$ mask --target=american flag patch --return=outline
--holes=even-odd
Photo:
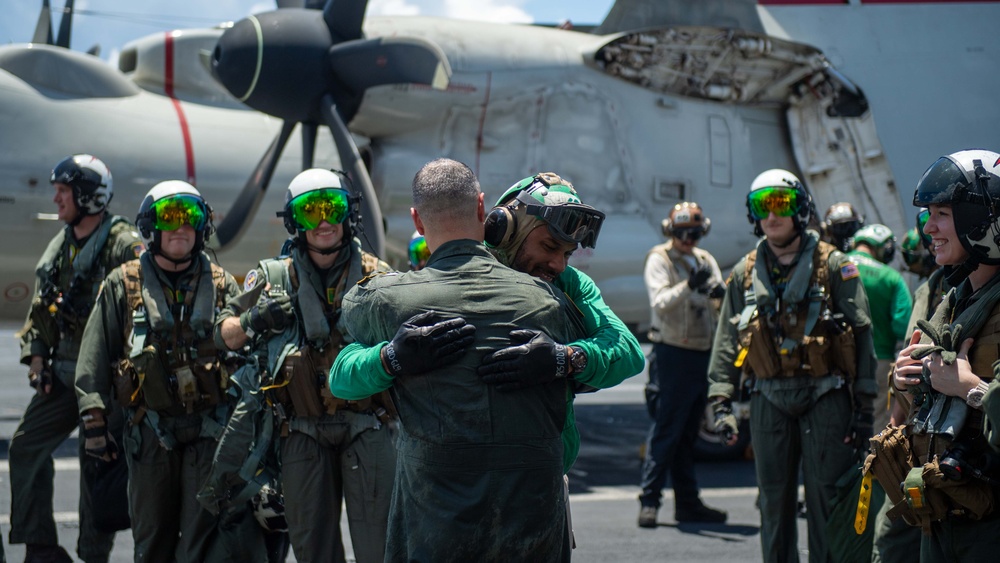
[[[860,273],[857,267],[853,262],[849,262],[841,267],[840,270],[841,278],[845,281],[854,278],[859,277]]]

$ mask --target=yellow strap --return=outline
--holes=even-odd
[[[738,368],[742,367],[749,350],[748,348],[742,348],[739,352],[737,357],[733,365]]]
[[[854,526],[855,531],[857,535],[862,535],[867,527],[868,515],[871,502],[872,476],[871,471],[864,474],[860,490]]]

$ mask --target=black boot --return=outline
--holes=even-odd
[[[675,521],[680,522],[715,523],[723,523],[727,521],[727,512],[706,506],[700,500],[695,504],[687,504],[675,506]]]
[[[25,563],[74,563],[74,561],[62,547],[58,545],[47,545],[29,544],[26,546]]]

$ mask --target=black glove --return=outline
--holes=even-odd
[[[418,375],[434,368],[443,366],[458,360],[475,340],[475,326],[469,324],[461,317],[447,318],[441,313],[430,311],[411,317],[401,326],[394,337],[380,352],[383,363],[394,376]]]
[[[714,428],[716,432],[721,432],[727,442],[733,437],[739,434],[739,424],[733,412],[732,403],[730,399],[722,399],[712,403],[712,409],[714,416]]]
[[[36,390],[36,393],[40,395],[44,395],[50,392],[53,384],[53,375],[51,369],[46,366],[42,368],[40,372],[36,372],[29,369],[28,378],[29,376],[29,385]]]
[[[698,290],[701,292],[706,293],[709,298],[715,299],[719,299],[725,296],[726,289],[724,285],[720,284],[716,284],[708,288],[704,286]]]
[[[698,290],[707,283],[712,274],[712,268],[707,264],[700,264],[691,270],[687,283],[690,289],[694,290]]]
[[[285,293],[273,298],[266,298],[247,311],[240,315],[240,325],[246,333],[250,329],[257,334],[272,330],[277,331],[283,330],[291,323],[294,313],[291,296]]]
[[[873,413],[860,410],[856,410],[852,421],[850,438],[855,449],[863,452],[869,450],[870,446],[870,438],[874,435],[873,426],[874,422]]]
[[[84,415],[84,423],[85,453],[89,456],[103,461],[108,462],[117,457],[118,447],[113,438],[108,431],[104,419],[98,419],[91,415]]]
[[[483,362],[477,371],[486,384],[495,384],[500,391],[516,390],[530,386],[548,383],[558,378],[567,377],[568,361],[568,346],[557,343],[544,333],[534,330],[514,330],[509,333],[514,345],[497,351],[484,357]]]

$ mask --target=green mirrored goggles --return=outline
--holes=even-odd
[[[181,194],[164,198],[154,202],[151,206],[152,215],[154,219],[154,229],[162,231],[174,231],[185,225],[191,225],[195,231],[203,230],[208,219],[208,212],[203,200],[198,196],[187,194]]]
[[[426,262],[430,255],[430,252],[426,242],[425,238],[421,236],[411,240],[409,246],[409,261],[411,266],[415,268]]]
[[[288,204],[292,219],[301,230],[313,230],[324,220],[332,225],[341,224],[347,216],[349,195],[346,190],[334,188],[323,188],[323,189],[311,191],[293,198]]]
[[[779,187],[768,187],[753,191],[748,194],[748,205],[752,216],[757,220],[762,220],[768,217],[771,212],[780,217],[791,217],[799,211],[799,193],[795,188]]]

